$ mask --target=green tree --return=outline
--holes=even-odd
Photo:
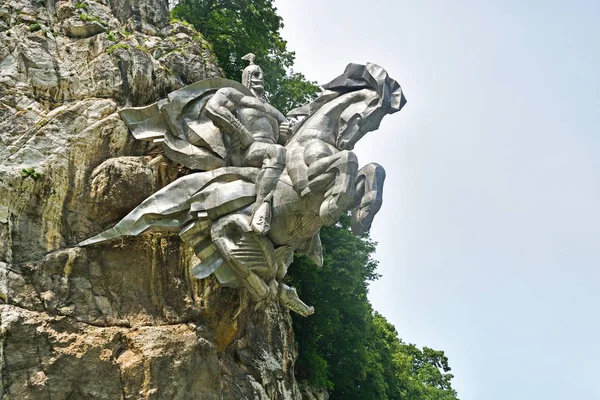
[[[374,347],[379,354],[386,384],[386,398],[393,399],[424,400],[457,400],[457,392],[450,386],[453,375],[449,373],[451,369],[448,364],[448,360],[443,351],[434,350],[426,347],[421,350],[414,345],[404,343],[398,336],[396,329],[379,313],[375,312],[373,319],[376,335]]]
[[[322,229],[321,234],[324,253],[324,266],[320,269],[308,258],[300,257],[289,267],[288,278],[297,289],[304,301],[315,306],[315,314],[307,318],[294,316],[294,327],[299,347],[299,356],[296,366],[296,376],[318,386],[330,389],[330,399],[361,399],[456,400],[456,393],[449,384],[452,378],[447,358],[443,352],[426,348],[422,350],[411,344],[406,344],[399,339],[396,329],[382,316],[373,310],[367,298],[368,283],[379,277],[375,271],[377,264],[371,257],[376,246],[366,235],[360,238],[353,236],[349,228],[349,218],[345,216],[336,226]]]
[[[308,81],[302,74],[297,73],[287,74],[288,69],[292,68],[295,57],[295,53],[287,49],[287,43],[281,36],[280,31],[283,26],[283,22],[271,0],[181,0],[171,12],[173,17],[184,20],[192,24],[212,46],[213,51],[227,78],[241,81],[241,73],[247,63],[241,59],[246,53],[256,54],[256,63],[262,67],[265,75],[265,89],[270,96],[270,103],[285,113],[291,109],[302,105],[313,98],[320,90],[316,83]]]
[[[372,333],[372,310],[367,298],[367,283],[377,278],[375,271],[377,263],[370,257],[375,249],[375,244],[366,237],[357,239],[349,230],[349,218],[345,215],[336,226],[322,229],[321,234],[324,253],[324,266],[320,269],[306,257],[298,258],[290,267],[288,274],[290,280],[304,300],[315,307],[316,314],[308,318],[294,317],[294,325],[300,350],[299,358],[296,367],[299,378],[308,380],[317,385],[332,388],[331,399],[371,398],[365,395],[368,386],[375,386],[371,393],[378,392],[382,380],[375,354],[369,351],[369,344]]]

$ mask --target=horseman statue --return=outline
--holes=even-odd
[[[289,112],[287,116],[301,121],[292,126],[284,115],[268,103],[263,84],[263,71],[254,62],[254,55],[249,54],[243,58],[250,63],[242,73],[242,83],[218,78],[204,80],[170,93],[167,98],[146,107],[121,109],[120,114],[136,139],[153,141],[162,145],[165,155],[173,161],[195,171],[178,179],[146,199],[112,228],[79,244],[85,246],[124,236],[136,236],[148,231],[174,231],[191,246],[201,262],[190,271],[199,280],[214,274],[222,286],[247,289],[257,306],[275,301],[305,317],[315,310],[300,300],[295,290],[282,282],[295,253],[306,254],[320,266],[323,260],[319,232],[321,227],[333,225],[343,214],[351,212],[351,226],[354,233],[360,235],[368,230],[382,203],[382,193],[385,171],[379,164],[371,163],[359,169],[353,147],[366,133],[377,129],[383,116],[399,111],[406,102],[400,86],[384,69],[374,64],[349,64],[343,74],[323,86],[324,92],[312,102]]]

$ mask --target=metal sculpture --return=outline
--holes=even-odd
[[[123,236],[134,236],[150,230],[177,231],[183,241],[192,246],[201,263],[192,268],[192,274],[200,280],[214,273],[222,286],[246,288],[258,305],[273,300],[306,317],[315,311],[299,299],[295,290],[281,282],[296,252],[309,255],[319,266],[323,262],[319,230],[334,223],[345,213],[352,211],[351,225],[354,233],[361,234],[369,229],[374,216],[381,206],[385,170],[374,162],[359,169],[353,147],[366,133],[377,129],[383,116],[399,111],[406,102],[399,84],[382,68],[374,64],[349,64],[344,73],[322,87],[326,90],[314,101],[290,112],[288,117],[305,118],[292,127],[284,116],[268,103],[263,89],[262,70],[255,64],[253,55],[247,55],[250,64],[243,73],[244,84],[224,79],[211,79],[195,83],[169,94],[167,98],[147,107],[123,109],[119,113],[137,139],[161,142],[167,157],[197,172],[182,177],[149,197],[112,228],[81,243],[85,246]]]

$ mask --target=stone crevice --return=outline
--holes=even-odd
[[[36,343],[36,354],[38,357],[38,365],[40,366],[40,370],[46,377],[46,371],[44,371],[43,364],[44,366],[43,360],[39,346],[40,345]],[[51,389],[50,384],[47,380],[44,384],[44,388],[47,395],[50,400],[52,400]],[[41,336],[45,339],[45,341],[49,348],[52,348],[51,344],[48,339],[47,335],[42,334]],[[28,380],[31,380],[30,376]]]
[[[0,375],[2,391],[0,393],[0,397],[3,397],[4,394],[8,392],[9,385],[8,378],[8,372],[6,359],[5,355],[6,335],[7,334],[4,329],[0,329],[0,354],[1,362],[0,369],[1,367]]]
[[[119,344],[120,346],[116,348],[113,357],[113,362],[116,364],[119,376],[120,388],[121,386],[122,399],[124,400],[128,398],[126,391],[126,385],[124,377],[124,372],[121,363],[118,362],[118,359],[122,353],[126,350],[127,346],[126,341],[126,336],[119,336]],[[125,350],[121,347],[123,342],[125,342]]]

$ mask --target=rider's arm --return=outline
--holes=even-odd
[[[207,102],[205,110],[208,117],[212,120],[215,125],[229,133],[234,134],[239,140],[243,148],[250,146],[254,141],[253,136],[234,115],[232,112],[238,107],[240,102],[244,95],[236,90],[229,88],[225,88],[217,91]]]
[[[301,144],[297,144],[291,148],[287,154],[287,162],[286,169],[295,190],[303,196],[304,196],[310,192],[307,188],[309,183],[308,178],[308,167],[304,159],[304,155],[305,147]]]
[[[277,142],[283,146],[285,146],[288,140],[291,138],[292,132],[291,124],[288,122],[283,122],[279,124],[279,131],[278,140]]]
[[[290,121],[279,111],[274,107],[267,103],[265,106],[270,116],[276,119],[278,128],[277,143],[285,147],[292,134],[292,130]]]

